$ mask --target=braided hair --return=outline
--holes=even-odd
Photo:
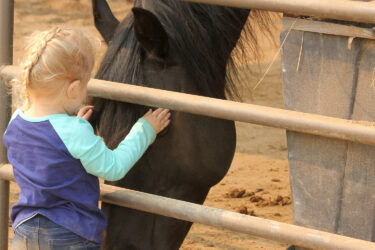
[[[88,38],[79,30],[71,28],[66,28],[56,27],[49,30],[40,32],[36,32],[32,34],[26,47],[24,56],[21,63],[21,73],[20,80],[14,79],[16,90],[12,93],[17,96],[22,101],[15,106],[19,106],[23,105],[22,109],[27,110],[31,106],[30,90],[40,90],[53,89],[53,80],[58,78],[70,80],[86,80],[89,78],[94,62],[93,47]]]
[[[30,106],[30,95],[28,89],[28,88],[30,84],[30,74],[33,68],[38,62],[40,58],[47,46],[48,42],[50,42],[61,30],[61,28],[57,27],[45,32],[40,37],[40,43],[33,47],[30,54],[28,55],[26,60],[24,62],[21,74],[21,84],[23,85],[25,98],[25,106],[27,110]]]

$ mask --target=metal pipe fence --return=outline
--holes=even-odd
[[[290,14],[312,16],[321,18],[325,18],[366,23],[375,23],[375,3],[373,2],[350,1],[346,0],[329,0],[331,1],[323,0],[183,0],[181,1],[200,3],[233,7],[249,9],[255,9],[266,10],[276,12],[281,12]]]
[[[279,128],[304,133],[351,141],[375,146],[375,127],[367,122],[363,123],[342,119],[325,116],[263,106],[205,97],[163,90],[143,87],[126,84],[95,79],[91,79],[88,85],[88,95],[114,100],[138,104],[155,107],[162,107],[193,114],[238,121]],[[2,75],[8,80],[18,76],[19,69],[14,66],[7,66],[0,71],[0,75]]]
[[[100,184],[101,193],[100,197],[103,202],[157,214],[191,222],[199,223],[211,226],[223,228],[233,231],[239,232],[275,241],[291,244],[298,246],[315,249],[331,249],[350,250],[354,249],[358,250],[375,249],[375,243],[307,228],[242,214],[183,201],[126,189],[104,184]],[[14,181],[11,165],[7,165],[0,167],[0,177],[9,181]]]
[[[99,80],[91,80],[89,86],[89,94],[104,98],[156,107],[158,106],[189,113],[252,123],[306,133],[367,144],[375,146],[375,129],[371,126],[356,123],[346,120],[286,110],[265,107],[179,93]],[[101,184],[101,199],[105,202],[188,221],[226,228],[232,230],[254,235],[264,238],[310,248],[337,249],[375,249],[375,243],[273,221],[263,219],[167,198],[124,189],[103,184]],[[334,19],[370,23],[375,23],[375,7],[373,3],[347,1],[301,0],[183,0],[187,1],[221,5],[243,8],[251,8]],[[6,163],[5,149],[2,143],[2,137],[10,117],[10,99],[4,84],[0,85],[0,250],[6,250],[8,243],[9,180],[14,180],[10,165],[1,166]],[[0,0],[0,65],[12,65],[13,14],[14,0]],[[5,79],[16,76],[19,70],[15,67],[7,66],[1,72]]]
[[[157,107],[163,107],[195,114],[259,124],[269,126],[282,128],[290,130],[375,145],[375,128],[372,126],[357,124],[347,120],[266,107],[192,95],[101,80],[93,79],[89,81],[88,89],[89,95],[109,99]],[[375,243],[365,241],[281,223],[242,215],[222,210],[217,210],[198,205],[123,189],[102,184],[102,200],[109,203],[180,219],[229,229],[258,236],[264,238],[310,248],[337,249],[362,249],[375,249]],[[19,75],[19,69],[14,66],[7,66],[2,69],[0,73],[6,81]],[[0,168],[0,178],[12,180],[13,178],[8,166]],[[224,221],[216,219],[225,217]]]

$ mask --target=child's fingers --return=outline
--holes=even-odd
[[[82,117],[82,110],[79,110],[77,114],[77,117]]]
[[[168,116],[170,114],[168,109],[166,109],[162,110],[158,115],[157,118],[161,120]]]
[[[168,126],[170,122],[170,120],[167,120],[167,121],[163,123],[162,127],[161,131],[162,130]]]
[[[81,116],[83,115],[89,110],[94,108],[94,106],[90,105],[86,106],[85,106],[80,109],[78,113],[78,116],[82,117]]]
[[[92,105],[88,105],[86,106],[85,106],[81,109],[84,110],[87,112],[87,110],[92,109],[95,107]]]
[[[156,117],[160,116],[158,115],[164,110],[161,108],[159,108],[157,109],[153,112],[153,115]]]
[[[77,117],[82,117],[84,114],[85,113],[83,109],[80,109],[77,114]]]
[[[170,118],[170,113],[167,114],[167,115],[163,117],[160,121],[163,123],[169,120]]]
[[[91,110],[90,108],[82,117],[83,119],[88,120],[89,120],[89,119],[91,116],[93,112],[92,108]]]
[[[88,106],[86,106],[80,109],[77,115],[78,117],[88,120],[88,119],[91,115],[93,111],[91,110],[95,107],[91,105]],[[89,114],[87,119],[86,116],[87,118],[87,113],[90,112],[90,114]]]
[[[168,114],[169,113],[169,109],[163,109],[160,113],[159,115],[163,115],[164,116]]]

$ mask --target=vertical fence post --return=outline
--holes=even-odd
[[[0,66],[7,64],[12,64],[13,50],[13,31],[14,9],[14,0],[0,0]],[[9,181],[0,180],[0,250],[8,250],[8,233],[9,203]],[[7,162],[6,151],[3,142],[3,135],[9,120],[11,111],[10,108],[11,99],[7,94],[7,90],[5,84],[0,83],[0,165]]]

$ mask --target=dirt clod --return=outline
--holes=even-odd
[[[284,197],[283,198],[281,202],[282,206],[289,205],[293,202],[291,201],[290,197],[286,197],[288,196]]]
[[[242,206],[237,209],[237,213],[238,212],[242,214],[254,216],[256,216],[255,213],[255,211],[251,209],[251,210],[247,207],[243,205],[244,206]]]
[[[226,194],[227,197],[234,198],[241,198],[245,196],[246,192],[246,190],[244,189],[238,189],[236,188],[230,191],[230,192]]]
[[[270,205],[270,201],[263,200],[259,200],[261,201],[257,202],[256,206],[261,207],[265,207]]]
[[[264,199],[264,198],[260,196],[255,196],[255,195],[251,197],[250,200],[250,201],[255,203],[256,202],[263,201]]]
[[[283,197],[280,195],[278,195],[275,200],[277,202],[279,202],[283,200]]]
[[[277,197],[273,199],[270,198],[266,199],[264,197],[260,196],[254,196],[250,197],[250,201],[257,204],[254,204],[258,207],[275,206],[281,205],[283,206],[291,204],[291,200],[289,196],[286,196],[284,197],[280,195],[277,195]]]
[[[248,212],[248,211],[247,207],[243,206],[241,206],[241,207],[237,209],[237,213],[238,212],[242,214],[247,214]]]

